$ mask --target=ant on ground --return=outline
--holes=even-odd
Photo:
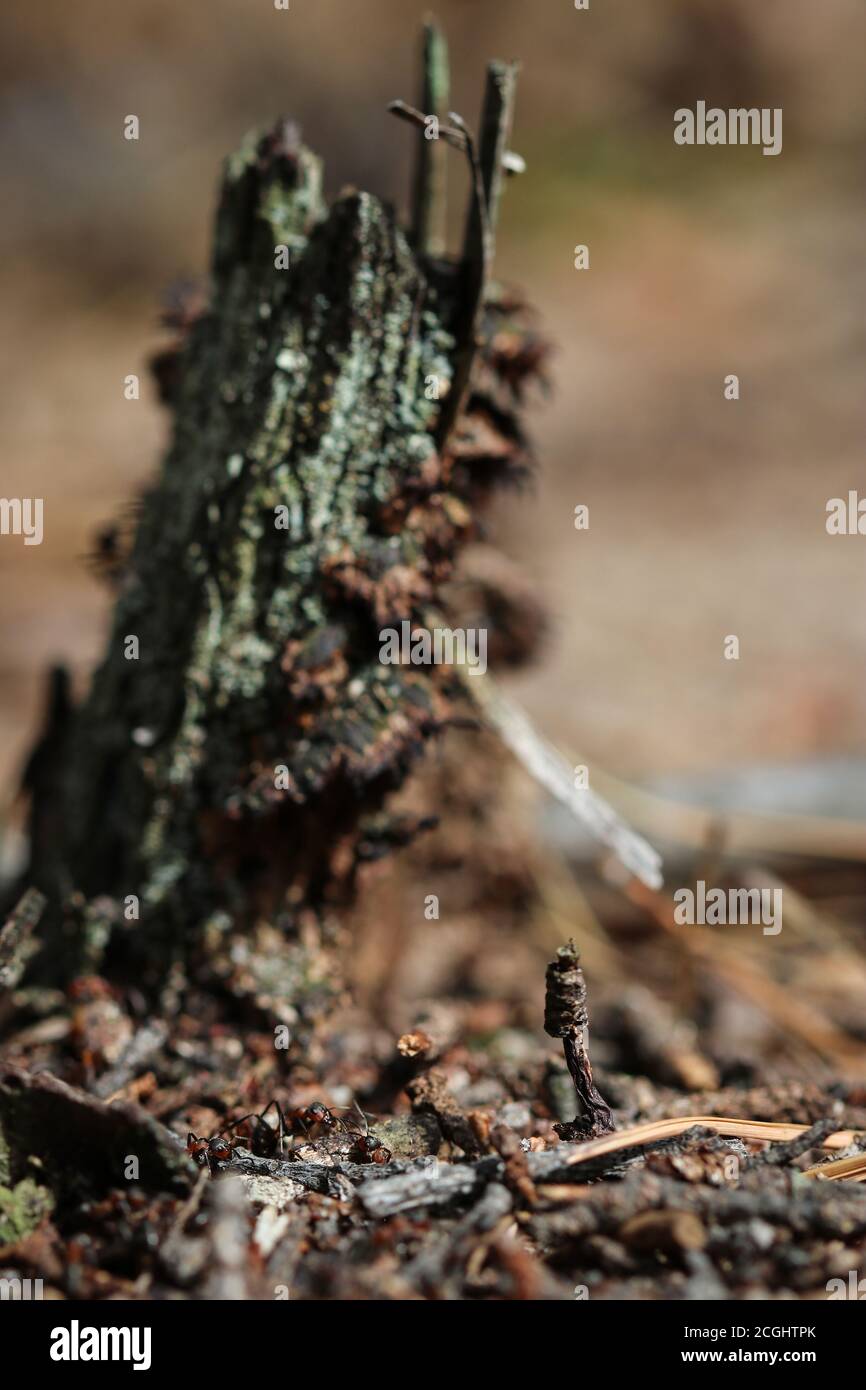
[[[209,1138],[188,1132],[187,1151],[197,1164],[210,1170],[231,1161],[236,1146],[244,1142],[254,1156],[269,1158],[282,1156],[285,1137],[295,1138],[299,1128],[307,1140],[315,1141],[320,1134],[343,1132],[352,1140],[348,1156],[363,1162],[382,1164],[391,1161],[391,1152],[369,1129],[367,1118],[355,1101],[354,1108],[360,1117],[362,1128],[358,1128],[355,1120],[346,1121],[321,1102],[317,1101],[284,1111],[277,1100],[273,1098],[261,1112],[250,1112]],[[273,1108],[277,1118],[276,1128],[264,1118]],[[245,1133],[236,1132],[245,1127]]]

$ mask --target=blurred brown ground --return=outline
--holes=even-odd
[[[866,102],[861,70],[866,14],[860,0],[714,0],[635,0],[576,13],[569,0],[443,0],[436,9],[452,43],[454,107],[474,120],[487,57],[519,58],[523,65],[514,142],[529,170],[508,188],[498,252],[498,274],[528,291],[556,348],[552,397],[533,412],[542,471],[531,495],[499,504],[495,535],[536,580],[553,619],[544,662],[515,685],[546,733],[617,774],[631,776],[866,750],[864,540],[826,536],[825,501],[861,484],[865,201],[861,171]],[[427,7],[412,0],[292,0],[289,13],[234,0],[132,0],[120,7],[87,0],[6,8],[0,23],[0,166],[5,196],[2,242],[3,495],[45,497],[45,540],[41,548],[0,540],[0,777],[5,788],[33,733],[44,670],[53,658],[70,662],[80,683],[99,653],[110,601],[81,563],[97,526],[118,511],[156,466],[167,426],[148,383],[138,404],[123,401],[123,381],[159,342],[157,304],[172,279],[205,268],[218,164],[248,128],[291,113],[324,159],[331,191],[349,181],[394,198],[405,189],[410,135],[384,112],[390,98],[414,98],[418,27]],[[672,110],[695,102],[784,107],[784,153],[772,160],[755,149],[677,149],[672,142]],[[572,269],[575,243],[590,244],[591,271]],[[741,401],[723,401],[723,376],[740,375]],[[121,138],[125,114],[141,117],[140,142]],[[590,531],[573,531],[575,503],[590,505]],[[723,660],[723,638],[740,636],[741,661]],[[463,172],[454,167],[455,202],[463,201]]]

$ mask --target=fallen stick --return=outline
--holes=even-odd
[[[633,878],[624,889],[630,900],[642,908],[692,956],[705,962],[710,969],[739,993],[754,1003],[783,1030],[805,1043],[819,1056],[833,1063],[844,1076],[862,1077],[866,1051],[862,1043],[840,1030],[814,1006],[792,997],[789,991],[742,960],[724,952],[712,931],[704,927],[690,926],[685,930],[675,921],[672,900]]]
[[[608,802],[592,789],[575,787],[573,770],[564,756],[537,731],[523,710],[499,689],[497,684],[487,676],[471,675],[464,666],[461,673],[465,687],[486,719],[495,729],[507,747],[539,784],[571,812],[593,838],[612,851],[623,865],[649,890],[659,890],[663,885],[662,857],[650,844],[627,824]]]
[[[866,861],[866,829],[862,822],[852,818],[723,809],[681,801],[623,781],[599,770],[595,778],[605,795],[615,800],[637,827],[652,827],[653,834],[666,843],[671,841],[703,850],[709,837],[721,827],[724,835],[725,855],[760,854],[779,854],[854,861],[860,863]]]
[[[651,1121],[576,1145],[564,1162],[564,1166],[569,1167],[628,1148],[638,1147],[676,1137],[695,1126],[711,1129],[723,1136],[768,1141],[792,1141],[807,1132],[810,1125],[755,1121],[708,1115],[692,1115],[657,1121]],[[847,1148],[854,1140],[854,1130],[833,1132],[821,1141],[821,1147],[834,1150]]]
[[[804,1171],[804,1176],[817,1179],[821,1181],[834,1181],[843,1179],[859,1182],[866,1181],[866,1153],[860,1153],[844,1158],[838,1159],[828,1163],[814,1165]]]
[[[405,1267],[404,1278],[430,1296],[442,1298],[444,1290],[458,1281],[464,1266],[471,1260],[484,1259],[490,1246],[503,1222],[508,1220],[512,1207],[512,1197],[508,1189],[496,1182],[490,1182],[480,1198],[453,1227],[440,1237],[432,1249],[425,1248]],[[457,1290],[453,1289],[445,1297],[459,1297]]]
[[[136,1183],[147,1191],[186,1192],[195,1176],[184,1153],[183,1141],[133,1102],[110,1104],[67,1084],[46,1072],[30,1072],[14,1063],[0,1063],[0,1143],[7,1145],[14,1171],[37,1160],[44,1182],[56,1193],[80,1193],[83,1185],[93,1192],[103,1192],[128,1180],[128,1162],[133,1156],[137,1161]]]

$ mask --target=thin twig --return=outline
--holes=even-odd
[[[866,1181],[866,1153],[862,1153],[835,1160],[825,1164],[816,1164],[805,1170],[803,1176],[825,1181],[846,1180],[860,1182]]]
[[[455,357],[454,378],[440,418],[439,431],[440,441],[444,442],[458,417],[468,394],[478,345],[480,322],[494,255],[499,199],[515,104],[518,65],[492,61],[488,66],[477,152],[467,129],[454,113],[450,114],[451,122],[465,131],[472,181],[473,193],[468,210],[461,270],[463,285],[463,311],[457,331],[458,347]]]
[[[420,254],[427,257],[438,257],[444,255],[447,205],[447,173],[444,149],[437,138],[427,138],[426,128],[419,132],[412,200],[412,234],[415,245]],[[434,116],[441,124],[448,108],[449,96],[449,65],[447,43],[439,27],[429,20],[424,26],[422,45],[421,109],[428,116]]]
[[[508,747],[535,779],[562,804],[566,807],[593,837],[612,851],[626,868],[651,890],[658,890],[663,884],[661,856],[640,836],[591,788],[575,788],[572,770],[563,756],[538,733],[522,709],[506,696],[488,676],[470,675],[466,668],[460,668],[466,689]]]
[[[866,862],[866,827],[862,822],[839,817],[811,816],[770,811],[718,810],[691,804],[622,781],[599,771],[598,780],[606,795],[614,797],[637,826],[652,826],[656,835],[683,845],[704,848],[709,834],[721,826],[724,834],[724,853],[728,855],[762,852]]]
[[[634,1148],[678,1136],[695,1126],[712,1129],[726,1137],[782,1142],[794,1140],[812,1127],[807,1125],[756,1121],[708,1115],[693,1115],[648,1122],[576,1145],[564,1161],[568,1167],[624,1149]],[[855,1132],[848,1130],[831,1133],[819,1141],[823,1149],[845,1149],[853,1140]]]
[[[806,1044],[819,1056],[830,1061],[845,1074],[857,1077],[862,1074],[866,1049],[861,1042],[840,1030],[814,1006],[792,996],[789,991],[765,975],[754,970],[743,960],[725,952],[712,931],[695,924],[685,929],[675,922],[673,901],[655,890],[632,879],[625,889],[627,896],[650,914],[661,927],[677,940],[685,951],[706,963],[715,974],[756,1005],[784,1030]]]
[[[518,64],[495,61],[488,65],[478,145],[478,158],[481,181],[481,197],[474,199],[469,209],[465,240],[467,260],[483,263],[485,278],[491,266],[494,248],[493,241],[498,214],[498,206],[513,117],[518,69]],[[478,245],[479,237],[483,239],[483,248]]]

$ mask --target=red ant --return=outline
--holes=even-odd
[[[392,1153],[375,1135],[368,1133],[357,1136],[356,1148],[366,1161],[377,1164],[387,1164],[391,1159]]]
[[[354,1107],[360,1118],[363,1128],[360,1132],[352,1131],[354,1142],[353,1148],[362,1161],[378,1164],[385,1164],[389,1162],[392,1156],[391,1151],[382,1143],[380,1139],[369,1131],[367,1117],[355,1101]]]
[[[307,1136],[317,1129],[332,1130],[346,1128],[327,1106],[317,1101],[284,1112],[275,1098],[260,1112],[249,1112],[209,1138],[188,1132],[187,1151],[198,1165],[207,1167],[230,1161],[236,1145],[243,1142],[255,1156],[269,1158],[282,1154],[284,1137],[295,1133],[298,1125]],[[267,1122],[265,1117],[272,1108],[276,1111],[277,1127]],[[235,1133],[245,1127],[243,1135]]]
[[[242,1138],[246,1140],[252,1153],[257,1156],[270,1158],[281,1153],[284,1129],[282,1113],[277,1101],[273,1101],[259,1113],[251,1112],[226,1127],[216,1135],[207,1138],[188,1132],[187,1151],[198,1165],[212,1168],[213,1163],[223,1163],[231,1160],[235,1146]],[[276,1107],[280,1127],[275,1130],[264,1118],[271,1107]],[[242,1136],[235,1134],[233,1138],[223,1137],[237,1130],[242,1126],[247,1126],[247,1133]]]
[[[345,1127],[342,1121],[326,1106],[321,1102],[315,1101],[307,1105],[303,1105],[281,1113],[277,1102],[271,1102],[276,1106],[282,1122],[292,1132],[294,1125],[299,1125],[307,1136],[318,1127],[327,1130],[337,1130]]]
[[[319,1102],[314,1102],[311,1106],[290,1112],[288,1117],[296,1120],[305,1128],[311,1122],[329,1130],[342,1129],[352,1142],[351,1148],[362,1161],[380,1164],[388,1163],[392,1156],[391,1152],[374,1134],[370,1133],[367,1118],[356,1102],[353,1103],[363,1127],[359,1129],[356,1120],[342,1120]]]
[[[196,1135],[190,1130],[187,1141],[186,1150],[199,1167],[207,1167],[212,1171],[212,1165],[229,1161],[233,1153],[233,1146],[231,1142],[220,1134],[208,1138]]]
[[[275,1098],[260,1112],[250,1112],[208,1139],[189,1132],[186,1150],[200,1167],[230,1162],[236,1144],[242,1139],[246,1140],[252,1153],[256,1156],[270,1158],[282,1154],[284,1136],[297,1134],[295,1126],[300,1126],[305,1135],[314,1138],[317,1130],[331,1132],[342,1130],[352,1140],[352,1147],[363,1161],[381,1164],[391,1161],[391,1151],[374,1135],[370,1133],[366,1117],[355,1102],[355,1107],[364,1126],[360,1132],[353,1121],[347,1123],[321,1102],[317,1101],[284,1112]],[[276,1129],[264,1119],[271,1108],[276,1111],[278,1124]],[[224,1137],[246,1125],[247,1132],[242,1136]]]
[[[360,1118],[363,1128],[359,1130],[356,1120],[342,1120],[319,1101],[308,1106],[289,1111],[286,1118],[300,1124],[305,1131],[320,1127],[329,1131],[342,1130],[351,1140],[351,1148],[362,1161],[383,1164],[391,1161],[391,1151],[374,1135],[369,1132],[367,1118],[355,1101],[354,1108]]]

